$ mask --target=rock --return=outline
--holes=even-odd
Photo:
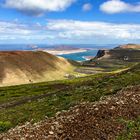
[[[52,135],[55,133],[53,131],[49,131],[49,134]]]

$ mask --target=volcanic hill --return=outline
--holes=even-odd
[[[130,65],[130,64],[140,62],[140,45],[136,44],[128,44],[124,45],[121,45],[113,49],[106,50],[104,49],[98,51],[96,56],[92,59],[88,61],[83,62],[84,67],[85,66],[105,68],[108,71],[110,71]]]
[[[113,49],[109,50],[99,50],[97,54],[96,58],[101,59],[118,59],[126,61],[126,60],[129,61],[138,61],[139,63],[140,59],[140,45],[132,44],[128,44],[126,45],[122,45]]]
[[[65,74],[73,69],[73,67],[67,60],[63,58],[57,57],[46,52],[38,51],[1,51],[0,54],[0,86],[18,85],[21,84],[32,83],[45,81],[56,80],[63,78]]]
[[[140,44],[128,44],[124,45],[121,45],[115,49],[140,49]]]

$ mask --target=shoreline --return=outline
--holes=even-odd
[[[82,58],[86,60],[90,60],[94,58],[96,56],[82,56]]]
[[[60,55],[71,54],[78,53],[87,52],[87,50],[85,49],[79,49],[77,50],[59,50],[61,51],[55,50],[44,50],[44,51],[54,55]]]

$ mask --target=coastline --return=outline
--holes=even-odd
[[[77,50],[58,50],[60,51],[56,50],[44,50],[44,51],[54,55],[58,55],[71,54],[84,52],[88,52],[87,51],[86,49],[79,49]]]
[[[96,56],[82,56],[82,58],[86,60],[90,60],[94,58]]]

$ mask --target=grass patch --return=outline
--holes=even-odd
[[[120,123],[124,124],[125,128],[126,128],[125,131],[122,132],[117,138],[117,140],[133,140],[133,139],[136,135],[137,134],[139,133],[140,135],[140,117],[139,117],[135,120],[128,120],[120,119]]]
[[[0,121],[0,132],[3,132],[11,128],[12,125],[11,122],[7,121]]]
[[[9,102],[10,101],[18,101],[18,100],[23,98],[23,100],[25,96],[35,96],[41,94],[47,94],[48,92],[52,92],[56,91],[61,88],[62,88],[59,92],[51,96],[41,99],[23,104],[22,105],[0,110],[0,121],[3,122],[10,122],[11,126],[9,128],[27,122],[25,121],[30,121],[35,122],[39,121],[47,116],[49,117],[53,116],[57,113],[56,112],[69,109],[69,107],[73,106],[79,103],[84,101],[88,101],[92,102],[97,101],[103,96],[115,94],[116,92],[124,87],[131,85],[135,85],[140,84],[140,64],[138,64],[131,69],[126,72],[116,73],[99,74],[76,79],[59,81],[44,83],[33,84],[27,85],[8,87],[0,88],[0,102],[5,103]],[[6,128],[5,131],[7,130]]]

